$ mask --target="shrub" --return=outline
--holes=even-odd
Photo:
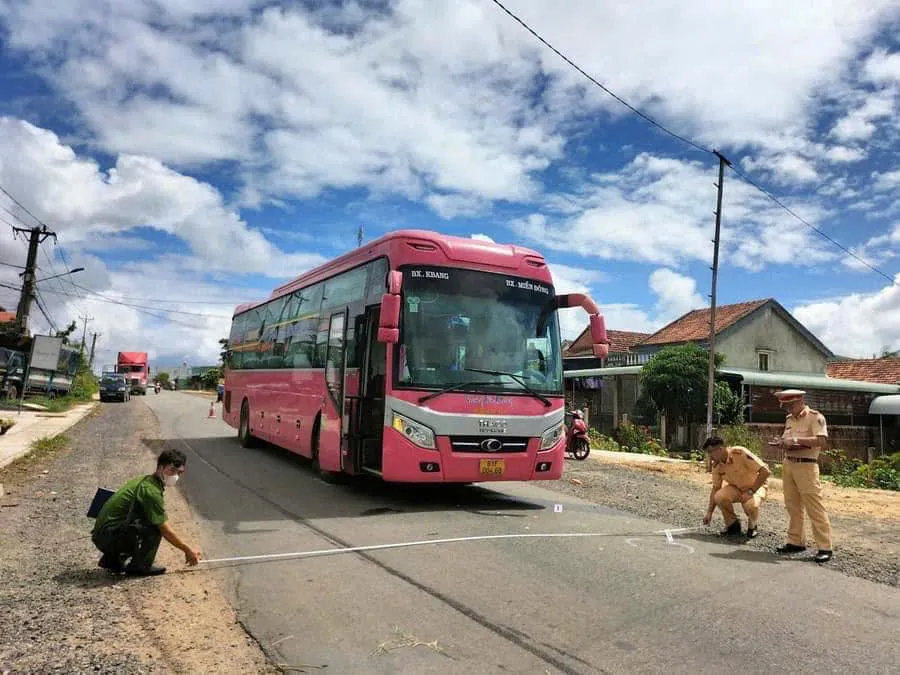
[[[763,446],[762,441],[751,433],[750,429],[746,425],[741,424],[737,425],[729,425],[723,426],[718,429],[718,434],[725,442],[729,446],[741,446],[746,448],[755,454],[760,456]]]
[[[78,401],[87,401],[91,400],[92,396],[99,391],[99,385],[94,375],[88,371],[83,371],[76,374],[73,380],[71,389],[69,393],[69,397]]]
[[[830,449],[823,453],[829,461],[828,470],[834,483],[843,487],[874,488],[888,490],[900,491],[900,453],[874,459],[868,466],[859,460],[848,457],[842,449]]]
[[[625,422],[617,429],[616,434],[618,443],[622,446],[622,451],[644,454],[650,454],[660,456],[668,456],[668,453],[663,444],[659,439],[654,439],[648,427],[636,425],[630,422]]]
[[[588,433],[591,447],[598,450],[617,452],[622,452],[623,448],[613,439],[600,433],[595,429],[591,428]]]

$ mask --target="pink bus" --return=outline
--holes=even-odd
[[[604,321],[593,301],[581,294],[555,295],[549,268],[541,255],[528,249],[419,231],[396,231],[315,269],[278,288],[263,302],[237,306],[233,318],[225,376],[223,419],[238,430],[239,441],[247,448],[258,438],[309,458],[327,480],[345,474],[371,473],[393,482],[457,482],[558,479],[563,472],[565,434],[562,361],[557,309],[581,306],[590,316],[595,355],[605,356],[608,350]]]

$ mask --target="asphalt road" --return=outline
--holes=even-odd
[[[206,558],[258,555],[480,535],[555,533],[600,533],[598,537],[494,539],[245,564],[194,573],[216,575],[228,588],[243,624],[278,663],[335,673],[484,673],[715,672],[738,669],[753,672],[900,672],[900,642],[892,638],[900,621],[900,590],[845,576],[808,562],[781,565],[771,554],[728,546],[699,534],[676,535],[672,544],[660,532],[668,524],[640,519],[543,489],[539,484],[512,484],[436,490],[375,484],[330,486],[317,479],[303,460],[273,448],[242,450],[232,429],[218,419],[206,419],[210,402],[187,394],[164,392],[133,399],[131,405],[147,403],[157,413],[163,439],[189,452],[188,472],[181,484],[207,536],[203,546]]]

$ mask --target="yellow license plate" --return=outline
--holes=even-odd
[[[505,467],[505,460],[490,460],[482,459],[480,462],[480,474],[486,476],[500,476],[503,474]]]

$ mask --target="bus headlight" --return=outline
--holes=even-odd
[[[426,426],[394,412],[392,422],[392,427],[404,435],[409,440],[416,445],[423,448],[431,449],[435,449],[435,436],[433,430]]]
[[[554,447],[560,440],[563,436],[565,431],[564,425],[561,421],[560,423],[546,430],[542,435],[541,440],[540,451],[548,450]]]

